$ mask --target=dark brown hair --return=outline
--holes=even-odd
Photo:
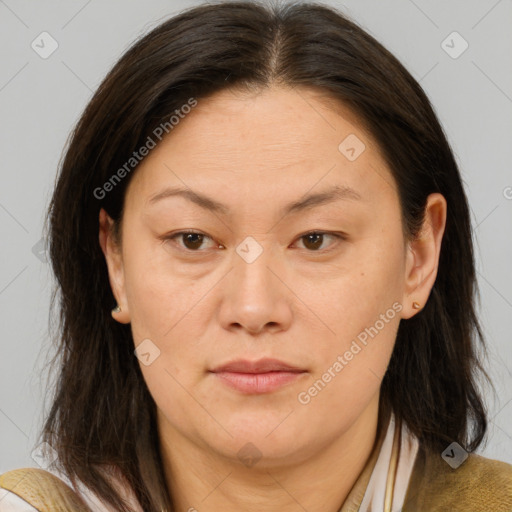
[[[424,91],[397,59],[364,30],[331,7],[318,3],[262,4],[252,1],[211,3],[186,10],[158,26],[134,44],[113,67],[88,104],[69,141],[48,212],[50,260],[58,283],[52,299],[52,309],[59,291],[59,323],[57,354],[58,380],[41,436],[57,451],[59,462],[72,479],[79,479],[119,510],[128,510],[97,468],[103,465],[115,466],[126,479],[145,511],[172,510],[172,500],[166,487],[155,419],[155,406],[136,360],[130,326],[113,321],[109,310],[116,304],[109,284],[107,266],[98,241],[98,212],[102,206],[119,226],[122,216],[124,194],[135,168],[99,199],[93,192],[102,187],[162,123],[192,98],[199,100],[228,87],[266,88],[275,85],[315,87],[353,111],[376,140],[398,186],[404,234],[413,240],[422,224],[427,195],[438,191],[447,199],[448,213],[436,281],[425,307],[412,318],[400,322],[395,347],[381,387],[380,413],[393,411],[419,439],[425,449],[440,452],[454,440],[471,452],[482,443],[487,427],[486,412],[477,387],[478,374],[488,378],[476,354],[485,346],[475,309],[477,293],[469,210],[459,171],[447,139]]]

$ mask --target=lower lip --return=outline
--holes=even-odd
[[[257,374],[231,372],[220,372],[215,374],[225,382],[229,386],[241,392],[256,394],[271,392],[299,378],[304,372],[296,372],[277,371]]]

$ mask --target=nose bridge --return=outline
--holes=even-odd
[[[230,281],[223,298],[220,313],[220,320],[226,330],[235,325],[243,328],[252,333],[258,333],[267,326],[277,329],[288,329],[292,316],[289,301],[284,295],[287,289],[275,274],[279,274],[280,265],[272,244],[272,237],[263,237],[258,240],[254,237],[248,236],[235,248],[236,252],[233,256],[233,268],[228,277]]]
[[[254,236],[248,236],[236,246],[235,269],[235,279],[244,289],[247,285],[249,289],[258,288],[266,288],[273,275],[270,271],[268,267],[276,266],[277,262],[272,257],[274,253],[272,245],[271,237],[266,237],[265,241],[261,237],[257,240]]]

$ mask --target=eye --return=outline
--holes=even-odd
[[[309,252],[325,252],[331,249],[322,249],[321,247],[324,240],[326,236],[344,241],[345,237],[339,234],[332,233],[319,231],[314,231],[305,234],[300,237],[299,240],[305,239],[304,245],[305,245]]]
[[[191,252],[202,252],[198,250],[206,239],[213,240],[208,236],[200,232],[188,231],[183,231],[174,234],[170,236],[165,237],[166,240],[174,240],[181,237],[183,244],[182,249],[187,250]],[[223,248],[219,244],[214,244],[218,247]]]

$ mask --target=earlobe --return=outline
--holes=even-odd
[[[130,323],[130,318],[128,306],[126,298],[124,282],[124,270],[122,257],[122,253],[114,238],[112,229],[114,222],[102,207],[99,213],[99,242],[106,261],[111,289],[114,296],[117,302],[117,306],[111,310],[112,317],[117,321],[124,324]]]
[[[124,312],[118,303],[111,311],[112,317],[120,323],[126,324],[131,322],[128,314],[128,312]]]
[[[419,234],[415,239],[409,242],[405,268],[405,283],[403,301],[402,319],[407,319],[415,315],[423,308],[427,301],[437,276],[438,267],[442,241],[446,223],[447,205],[445,197],[438,193],[428,195],[425,211],[424,222]]]

